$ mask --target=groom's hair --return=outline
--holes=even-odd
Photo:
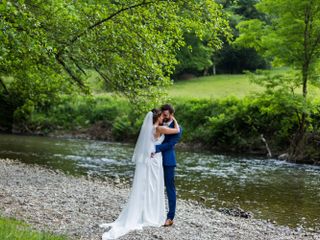
[[[165,104],[161,106],[161,111],[164,112],[162,111],[167,111],[168,110],[170,114],[173,114],[175,111],[173,107],[171,107],[173,106],[169,104]]]

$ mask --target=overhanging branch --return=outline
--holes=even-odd
[[[103,80],[111,85],[112,85],[112,81],[100,70],[96,65],[94,68],[97,73],[101,76]]]
[[[82,87],[84,87],[83,83],[80,78],[76,76],[70,68],[66,65],[61,56],[64,52],[65,51],[67,46],[70,46],[74,44],[78,39],[86,34],[91,30],[99,26],[115,17],[123,12],[143,6],[149,5],[158,2],[156,1],[152,1],[146,2],[148,1],[144,0],[143,1],[137,4],[122,8],[119,10],[110,15],[106,18],[100,20],[93,24],[89,26],[82,32],[72,38],[64,47],[59,50],[58,51],[56,55],[56,59],[61,66],[62,66],[72,79],[76,82]],[[162,0],[157,0],[160,1]]]
[[[115,12],[106,18],[102,19],[95,23],[87,27],[84,31],[77,35],[73,37],[67,45],[68,46],[72,45],[75,42],[81,37],[83,36],[89,31],[97,27],[110,20],[121,13],[129,10],[143,6],[145,6],[154,3],[158,1],[153,1],[147,2],[144,0],[143,1],[137,4],[126,7],[119,10]],[[57,54],[59,56],[63,53],[66,47],[66,45],[64,48],[59,50]]]
[[[75,82],[82,88],[84,88],[85,87],[81,79],[73,73],[73,71],[69,68],[61,57],[61,56],[56,55],[56,59],[58,62],[64,69]]]
[[[69,57],[80,71],[85,75],[87,75],[84,69],[80,66],[76,60],[77,59],[75,59],[71,56],[69,56]]]

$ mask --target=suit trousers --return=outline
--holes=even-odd
[[[175,179],[175,166],[163,166],[164,170],[164,176],[166,191],[167,193],[169,210],[167,215],[167,219],[169,219],[173,220],[175,215],[176,207],[176,191],[174,177]]]

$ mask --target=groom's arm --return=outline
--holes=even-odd
[[[172,141],[165,143],[154,146],[156,147],[156,153],[161,152],[162,152],[172,149],[175,145],[175,143],[176,145],[178,141],[177,139],[174,141]]]
[[[156,147],[156,153],[161,152],[167,151],[173,149],[173,148],[179,141],[181,137],[182,133],[182,129],[180,129],[180,131],[175,137],[170,140],[172,141],[165,143],[154,146]]]

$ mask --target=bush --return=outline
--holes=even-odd
[[[311,112],[309,119],[310,127],[309,131],[313,131],[319,134],[320,127],[319,122],[320,102],[301,104],[304,102],[301,97],[276,91],[274,94],[261,94],[240,99],[233,97],[222,99],[176,99],[172,101],[176,109],[176,116],[184,130],[183,141],[189,143],[199,143],[207,148],[225,151],[247,152],[254,151],[265,151],[265,146],[261,139],[261,133],[266,138],[269,145],[274,152],[286,150],[298,126],[298,112],[307,111]],[[34,112],[29,124],[34,129],[39,128],[47,132],[57,129],[65,129],[86,128],[98,122],[103,122],[106,128],[102,130],[110,131],[113,139],[119,141],[134,141],[138,135],[144,114],[138,113],[126,100],[109,96],[104,95],[95,97],[85,96],[67,96],[57,105],[53,107],[46,113],[40,112]]]
[[[176,106],[177,112],[177,117],[184,128],[184,140],[188,142],[194,142],[201,143],[209,148],[216,148],[222,150],[245,151],[249,151],[257,149],[264,149],[264,145],[261,141],[261,134],[265,135],[264,136],[274,149],[278,150],[287,147],[292,136],[297,128],[298,121],[296,111],[302,111],[301,101],[300,97],[291,97],[283,94],[270,96],[271,95],[263,94],[259,96],[253,96],[242,99],[238,99],[233,97],[219,100],[193,100],[178,102]]]
[[[128,102],[122,99],[111,96],[64,96],[58,104],[53,106],[45,112],[38,111],[34,112],[29,120],[29,125],[33,125],[33,128],[41,126],[42,129],[48,127],[49,130],[60,129],[60,128],[69,130],[81,127],[87,127],[91,124],[93,124],[98,121],[103,121],[108,125],[112,124],[119,115],[130,111],[129,104]]]

